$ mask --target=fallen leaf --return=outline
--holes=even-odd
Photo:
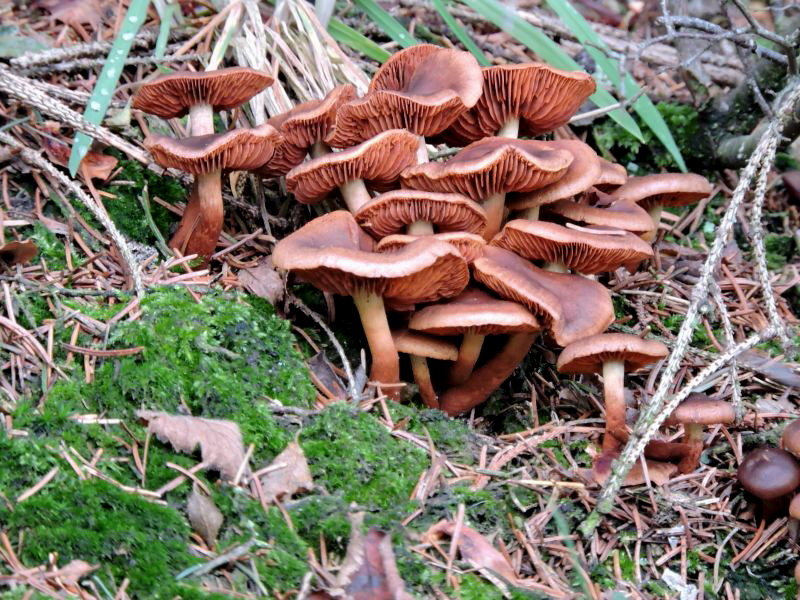
[[[335,372],[330,362],[321,351],[308,360],[307,363],[312,376],[313,383],[317,386],[321,393],[333,400],[345,400],[347,397],[347,392],[341,380]]]
[[[0,266],[4,266],[9,267],[18,264],[25,264],[29,262],[35,257],[38,250],[37,246],[31,240],[27,240],[20,242],[15,241],[7,243],[0,248]]]
[[[67,24],[89,24],[96,28],[102,16],[103,10],[103,6],[99,0],[41,0],[37,5],[48,10],[52,19],[60,21]]]
[[[189,521],[194,530],[205,540],[209,547],[213,547],[216,542],[219,531],[223,521],[223,516],[220,510],[216,506],[211,498],[204,493],[195,485],[188,499],[186,508]]]
[[[274,267],[270,255],[261,259],[256,267],[241,269],[238,273],[238,277],[246,289],[258,296],[267,300],[270,304],[275,305],[283,299],[285,286],[284,280]]]
[[[245,458],[245,451],[240,430],[235,422],[224,420],[215,420],[189,416],[178,416],[156,411],[138,410],[136,415],[148,424],[148,431],[154,434],[163,442],[170,442],[178,452],[193,453],[199,445],[203,462],[220,473],[225,479],[233,480]]]
[[[792,365],[778,360],[759,350],[752,349],[744,352],[737,357],[738,362],[763,375],[776,382],[789,387],[800,387],[800,373],[797,365]]]
[[[266,501],[271,504],[277,500],[282,501],[291,498],[294,494],[310,491],[313,487],[313,479],[305,456],[301,447],[295,442],[291,442],[272,462],[270,466],[277,467],[261,476],[261,481]]]
[[[81,161],[80,166],[80,172],[86,177],[93,179],[107,180],[116,167],[119,161],[115,157],[98,152],[90,150]],[[55,164],[65,167],[68,166],[71,150],[70,146],[54,139],[48,136],[42,136],[42,146],[49,160]],[[53,133],[57,133],[51,128],[47,128]]]
[[[44,573],[44,577],[48,579],[57,579],[62,585],[74,587],[78,585],[80,580],[84,578],[100,567],[97,565],[92,565],[85,561],[77,559],[71,561],[63,567],[55,571]]]

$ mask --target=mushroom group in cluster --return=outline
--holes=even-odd
[[[538,63],[481,67],[468,52],[419,44],[395,54],[376,72],[363,98],[347,85],[335,88],[325,98],[300,105],[256,129],[215,134],[207,125],[212,109],[229,109],[262,88],[252,85],[232,99],[215,97],[206,83],[223,78],[222,71],[187,78],[186,83],[166,85],[179,75],[159,78],[138,92],[137,107],[168,118],[190,112],[193,137],[175,141],[152,135],[147,144],[158,161],[196,174],[195,193],[175,240],[206,257],[214,248],[222,214],[218,175],[222,169],[250,169],[266,177],[285,176],[287,188],[300,203],[315,204],[338,193],[345,209],[321,215],[276,244],[272,263],[329,293],[352,297],[360,316],[371,355],[371,380],[394,398],[401,386],[400,353],[408,355],[423,403],[452,415],[464,413],[487,400],[528,354],[535,340],[563,350],[557,366],[564,373],[603,375],[607,425],[601,463],[608,464],[626,439],[624,374],[661,360],[668,352],[662,344],[630,335],[605,333],[615,318],[610,292],[600,281],[619,267],[632,271],[652,256],[661,207],[688,204],[710,194],[710,184],[698,175],[675,173],[629,179],[624,167],[605,161],[580,139],[525,140],[561,129],[595,89],[595,81],[587,73],[563,71]],[[261,141],[261,147],[199,160],[200,152],[225,146],[239,135]],[[697,428],[686,424],[686,441],[678,445],[682,468],[697,462]],[[442,161],[429,162],[428,144],[442,142],[461,149]],[[484,343],[486,336],[504,336],[504,343]],[[154,97],[170,107],[156,112]],[[181,150],[190,158],[173,159]],[[226,84],[232,90],[245,84]]]

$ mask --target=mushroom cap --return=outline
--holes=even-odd
[[[376,251],[381,252],[392,252],[403,247],[420,238],[427,237],[435,239],[453,245],[468,264],[472,264],[478,257],[482,256],[487,242],[480,235],[464,232],[446,232],[425,236],[421,236],[402,234],[393,234],[385,237],[379,241],[376,247]]]
[[[459,194],[432,192],[407,189],[399,189],[379,195],[359,209],[355,217],[360,226],[375,237],[381,238],[394,233],[402,232],[406,226],[418,221],[431,222],[440,232],[457,231],[478,234],[482,234],[486,225],[486,214],[480,205],[466,197]]]
[[[301,164],[291,170],[286,176],[287,189],[302,203],[315,203],[320,201],[343,184],[360,178],[374,185],[386,185],[396,181],[405,168],[415,163],[418,146],[418,136],[403,130],[395,129],[381,133],[358,145],[345,150],[324,155]]]
[[[617,188],[626,183],[628,176],[627,172],[624,166],[612,162],[600,157],[601,169],[600,175],[593,185],[604,192]]]
[[[476,201],[483,201],[490,195],[515,191],[530,191],[547,185],[563,176],[572,161],[572,155],[567,151],[552,147],[550,142],[545,142],[498,137],[489,137],[473,143],[464,148],[446,162],[432,162],[411,166],[402,173],[402,184],[407,187],[433,191],[461,193]]]
[[[384,64],[373,79],[366,96],[342,105],[337,114],[335,129],[326,140],[335,147],[351,146],[388,129],[403,128],[419,136],[433,135],[445,129],[463,112],[475,105],[481,95],[482,79],[480,67],[475,58],[467,52],[427,45],[431,47],[414,46],[397,53]]]
[[[540,187],[511,199],[507,204],[511,210],[522,210],[551,203],[559,200],[571,198],[586,191],[593,186],[600,176],[602,170],[600,158],[590,146],[578,140],[556,140],[545,142],[550,148],[569,152],[574,157],[566,172],[562,177],[546,186]]]
[[[308,223],[276,244],[272,255],[274,266],[293,272],[322,290],[333,294],[350,295],[359,290],[368,290],[400,304],[431,302],[458,294],[468,284],[469,276],[467,264],[454,247],[438,240],[422,238],[391,254],[383,254],[364,250],[364,234],[348,211],[334,211]]]
[[[409,322],[409,328],[433,334],[446,336],[473,333],[482,335],[509,334],[519,332],[536,333],[542,329],[535,316],[520,304],[495,298],[484,291],[474,288],[469,288],[449,301],[428,306],[416,312]]]
[[[567,123],[576,110],[596,89],[594,79],[583,71],[563,71],[541,63],[519,64],[483,67],[483,91],[476,105],[453,123],[446,134],[457,139],[472,142],[487,136],[495,135],[510,118],[519,118],[521,134],[533,137],[553,130]]]
[[[634,335],[615,333],[605,333],[580,339],[564,348],[557,361],[557,368],[559,372],[569,374],[587,374],[598,373],[602,371],[604,363],[610,361],[623,361],[627,372],[635,371],[658,361],[668,355],[668,349],[663,343],[653,340],[646,340]]]
[[[194,175],[203,174],[222,169],[237,170],[254,170],[269,161],[275,150],[283,141],[281,135],[271,125],[263,124],[254,128],[236,128],[223,133],[204,135],[178,139],[156,134],[150,135],[145,139],[144,144],[156,163],[166,168],[175,168]]]
[[[712,189],[708,180],[701,175],[690,173],[664,173],[629,178],[627,182],[612,192],[611,196],[615,199],[622,199],[646,205],[657,203],[666,206],[678,207],[693,204],[710,195]]]
[[[781,439],[781,446],[795,456],[800,456],[800,418],[787,425],[783,432]]]
[[[397,351],[406,354],[432,359],[452,361],[456,360],[458,356],[458,349],[456,345],[452,343],[437,337],[407,330],[392,331],[392,335]]]
[[[233,67],[213,71],[199,72],[178,72],[166,75],[161,75],[140,86],[133,100],[133,108],[164,118],[172,118],[184,116],[193,104],[211,104],[214,111],[230,110],[236,108],[273,83],[273,78],[269,74],[246,67]]]
[[[18,241],[9,242],[0,247],[0,266],[4,266],[9,267],[18,264],[24,264],[30,262],[36,255],[38,248],[34,242],[30,240]]]
[[[800,520],[800,494],[796,494],[790,503],[789,508],[789,516],[793,519]],[[800,572],[796,565],[795,570],[795,576],[798,581],[800,581]],[[800,563],[796,564],[800,565]]]
[[[764,447],[753,450],[747,454],[737,470],[737,478],[744,489],[761,500],[770,500],[779,498],[791,493],[800,485],[800,466],[797,461],[789,452],[776,448]]]
[[[299,104],[288,111],[271,118],[266,122],[278,130],[284,136],[284,144],[278,148],[271,161],[257,171],[265,177],[283,176],[294,167],[302,163],[311,148],[315,143],[323,141],[333,128],[339,106],[357,97],[355,87],[350,84],[343,84],[336,87],[322,99],[313,100]]]
[[[653,251],[650,245],[632,233],[619,231],[612,232],[598,229],[596,233],[589,229],[576,230],[555,223],[517,219],[508,222],[497,236],[492,239],[491,244],[511,251],[529,260],[543,260],[548,262],[561,264],[580,273],[593,274],[611,271],[633,261],[637,262],[653,257]]]
[[[569,200],[560,200],[543,207],[545,212],[579,224],[609,227],[638,234],[649,232],[654,228],[652,220],[648,212],[634,202],[618,200],[605,207],[593,206],[580,202]]]
[[[701,393],[693,393],[688,396],[672,413],[665,421],[664,425],[690,424],[709,425],[733,423],[735,419],[735,411],[730,403],[718,398],[713,398]]]
[[[537,316],[542,317],[550,333],[559,345],[565,346],[575,341],[604,331],[614,321],[614,312],[610,294],[603,285],[578,275],[548,272],[535,266],[511,252],[497,247],[487,246],[482,257],[472,264],[475,278],[502,297],[522,304]]]

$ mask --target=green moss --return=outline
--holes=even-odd
[[[764,237],[767,263],[770,270],[777,271],[782,270],[794,254],[794,240],[792,236],[769,234]]]
[[[33,225],[33,232],[29,234],[29,238],[36,243],[38,249],[37,256],[33,259],[32,264],[38,264],[44,262],[49,270],[63,270],[67,268],[66,256],[64,243],[52,232],[45,227],[41,222],[37,221]],[[83,254],[76,252],[74,246],[71,246],[72,252],[73,266],[79,266],[82,262],[79,257]]]

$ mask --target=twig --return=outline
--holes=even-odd
[[[40,75],[50,73],[60,73],[94,68],[102,66],[106,62],[105,58],[81,58],[70,61],[50,64],[28,68],[23,70],[26,75]],[[123,63],[128,66],[133,65],[166,64],[178,62],[189,62],[201,60],[206,55],[200,54],[194,54],[180,55],[170,54],[159,58],[152,56],[145,56],[129,57]]]

